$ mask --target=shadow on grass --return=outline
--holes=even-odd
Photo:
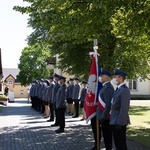
[[[150,148],[150,128],[135,127],[129,127],[127,131],[127,134],[129,138],[140,143],[145,146],[149,148]]]
[[[150,111],[150,107],[144,106],[134,106],[130,107],[130,109],[129,114],[132,115],[141,115],[146,112],[149,111]]]

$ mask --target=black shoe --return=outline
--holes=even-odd
[[[55,120],[50,119],[48,120],[46,121],[48,122],[53,122]]]
[[[59,125],[55,123],[56,124],[52,124],[51,127],[54,127],[59,126]]]
[[[63,133],[64,131],[64,129],[59,129],[54,131],[57,133]]]
[[[75,115],[73,116],[71,117],[73,118],[78,118],[80,116]]]
[[[44,118],[49,118],[49,116],[44,116]]]

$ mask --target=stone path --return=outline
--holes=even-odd
[[[89,124],[87,124],[83,121],[79,121],[81,118],[74,119],[69,116],[66,116],[66,125],[65,132],[61,134],[56,134],[55,131],[58,127],[50,127],[51,124],[54,124],[46,121],[48,119],[44,119],[42,115],[35,111],[30,108],[31,104],[27,104],[27,100],[23,99],[17,99],[16,98],[15,103],[10,103],[9,102],[7,106],[3,108],[3,110],[0,114],[0,150],[89,150],[92,148],[94,143],[93,138],[92,131]],[[131,150],[149,150],[145,148],[140,144],[130,140],[128,140],[128,149]],[[102,141],[101,148],[104,150],[104,146]]]

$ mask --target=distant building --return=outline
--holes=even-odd
[[[6,85],[7,84],[9,88],[10,93],[11,92],[14,92],[14,97],[17,98],[26,98],[28,97],[27,88],[28,87],[22,86],[20,82],[18,82],[17,77],[17,76],[19,73],[19,69],[15,68],[3,68],[3,79],[4,89]]]

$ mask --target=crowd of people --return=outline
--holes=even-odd
[[[102,84],[102,89],[101,87],[100,91],[98,95],[101,102],[102,101],[103,107],[97,101],[97,108],[96,115],[91,120],[91,126],[95,142],[94,147],[90,150],[97,150],[98,143],[101,141],[101,137],[103,136],[105,146],[106,150],[112,150],[112,140],[113,138],[117,150],[127,150],[126,137],[126,126],[130,123],[129,114],[128,116],[130,101],[130,91],[124,82],[126,78],[127,74],[119,69],[116,69],[113,74],[114,75],[111,83],[110,81],[112,74],[105,69],[101,69],[101,73],[99,79]],[[79,117],[79,108],[83,108],[85,98],[87,89],[87,82],[82,80],[82,89],[79,83],[79,78],[75,77],[76,78],[71,78],[66,82],[66,78],[55,73],[54,76],[49,77],[49,78],[44,80],[39,78],[32,82],[32,85],[30,91],[30,95],[32,103],[32,108],[44,114],[44,118],[50,118],[47,120],[48,122],[55,121],[51,126],[53,127],[58,126],[60,127],[54,132],[59,133],[64,132],[65,124],[65,111],[74,118]],[[114,85],[113,87],[112,82],[117,86],[116,90],[114,90]],[[85,119],[84,112],[81,120]],[[98,130],[97,125],[97,119],[100,130]],[[73,111],[75,106],[75,112]],[[54,119],[54,113],[55,115],[55,120]],[[67,110],[65,109],[67,105]],[[80,106],[79,104],[80,101]],[[102,132],[102,136],[101,135]]]
[[[60,133],[64,132],[65,124],[65,112],[66,112],[73,117],[71,118],[75,118],[79,117],[79,107],[83,109],[83,102],[85,98],[87,86],[87,82],[86,81],[82,81],[82,87],[79,83],[79,78],[75,77],[76,78],[71,78],[66,82],[66,78],[55,73],[54,76],[51,76],[47,79],[42,79],[38,78],[34,81],[32,81],[30,91],[30,96],[32,104],[32,108],[44,114],[44,118],[50,118],[46,121],[51,122],[55,121],[55,123],[50,126],[59,126],[59,129],[54,132],[59,133]],[[54,114],[56,118],[54,121]],[[83,118],[81,120],[85,119],[83,114]],[[81,102],[80,106],[79,104],[80,100]],[[74,110],[74,106],[75,108],[75,113]]]

